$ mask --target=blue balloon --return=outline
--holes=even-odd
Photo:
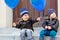
[[[40,12],[43,11],[46,5],[46,0],[30,0],[30,2],[33,7],[34,8]]]
[[[5,0],[5,2],[9,7],[13,9],[17,6],[20,1],[21,0]]]

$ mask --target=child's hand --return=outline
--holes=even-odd
[[[48,30],[51,30],[52,29],[51,26],[48,26]]]
[[[45,29],[48,29],[47,25],[46,27],[45,25]]]
[[[39,17],[38,16],[37,21],[40,21],[41,19],[41,17]]]
[[[16,23],[11,24],[14,26],[16,26]]]

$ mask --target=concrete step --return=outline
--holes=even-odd
[[[0,40],[20,40],[20,29],[16,29],[16,28],[0,28]],[[34,27],[33,38],[34,38],[34,40],[39,40],[39,34],[41,30],[43,30],[43,28],[42,27]],[[56,40],[60,40],[60,31],[58,30],[58,33],[57,33]],[[49,40],[50,37],[45,37],[45,40]],[[59,28],[60,29],[60,28]]]

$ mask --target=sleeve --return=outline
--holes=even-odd
[[[58,29],[59,25],[59,20],[57,20],[55,24],[56,25],[52,25],[53,29]]]
[[[44,20],[42,24],[42,27],[45,28],[46,24],[46,20]]]
[[[34,19],[31,20],[32,24],[33,24],[39,21],[35,20],[37,19],[32,20]]]
[[[21,27],[21,23],[19,22],[20,23],[16,25],[16,28],[20,28]]]

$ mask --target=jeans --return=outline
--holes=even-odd
[[[52,30],[50,31],[46,30],[42,30],[40,33],[40,40],[44,40],[44,36],[50,36],[51,38],[51,40],[55,39],[56,33],[56,31]]]
[[[27,34],[27,38],[29,40],[33,40],[32,31],[31,29],[23,29],[22,28],[21,33],[20,37],[21,35],[21,40],[25,40],[25,36],[26,37]],[[25,34],[26,34],[26,35],[25,35]]]

